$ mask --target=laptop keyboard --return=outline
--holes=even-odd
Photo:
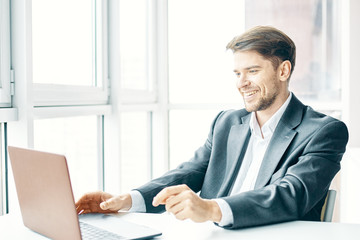
[[[84,222],[79,221],[81,231],[82,239],[86,240],[97,239],[105,239],[110,240],[123,239],[127,239],[124,237],[111,232],[98,228],[92,225],[88,224]]]

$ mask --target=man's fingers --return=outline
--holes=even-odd
[[[115,199],[113,198],[111,198],[101,203],[100,204],[100,208],[103,210],[112,210],[110,209],[114,208],[115,204]]]
[[[175,215],[179,212],[183,210],[186,206],[186,203],[183,201],[177,202],[179,201],[175,202],[173,202],[170,204],[169,205],[168,200],[165,206],[166,210],[167,211]]]
[[[105,201],[101,203],[100,202],[100,207],[102,210],[106,210],[110,209],[112,205],[110,201],[111,200],[106,200],[108,201]]]
[[[82,214],[84,211],[84,207],[78,204],[76,207],[77,214]]]
[[[77,202],[75,206],[76,206],[76,210],[78,214],[83,214],[84,212],[84,210],[89,210],[91,207],[88,202]]]
[[[78,214],[81,214],[79,213],[85,209],[83,208],[88,208],[87,200],[87,196],[82,196],[77,202],[76,200],[75,206]]]
[[[111,206],[110,200],[107,200],[107,201],[100,203],[100,208],[103,210],[108,210]]]
[[[76,210],[77,214],[82,214],[83,210],[80,206],[76,206]]]
[[[185,190],[187,190],[190,188],[186,185],[175,185],[177,186],[173,186],[165,188],[162,190],[154,197],[153,202],[153,206],[155,206],[155,207],[161,204],[166,204],[166,200],[171,196],[177,195]]]
[[[170,212],[173,207],[177,204],[178,204],[178,202],[172,201],[170,201],[176,197],[174,196],[169,196],[171,197],[167,198],[165,205],[165,207],[166,211]]]
[[[112,197],[112,195],[101,191],[96,191],[98,192],[93,192],[85,194],[75,203],[77,214],[82,214],[94,212],[105,212],[100,208],[100,203]]]
[[[92,211],[88,210],[82,210],[80,214],[85,214],[92,213]]]

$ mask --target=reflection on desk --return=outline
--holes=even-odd
[[[195,223],[189,220],[183,221],[178,220],[168,213],[160,214],[128,213],[118,213],[117,216],[125,220],[134,222],[161,230],[163,235],[154,239],[164,239],[168,240],[185,239],[189,240],[193,239],[200,240],[247,239],[255,240],[259,239],[294,240],[305,240],[317,239],[336,240],[343,239],[350,240],[354,239],[358,240],[360,235],[360,224],[329,223],[317,222],[296,221],[265,226],[242,229],[234,230],[228,230],[215,226],[212,222],[200,223]],[[11,215],[0,216],[0,233],[1,239],[47,239],[37,234],[23,226],[21,216]]]

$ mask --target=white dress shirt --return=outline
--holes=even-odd
[[[230,195],[241,193],[247,191],[253,190],[255,185],[256,181],[263,159],[265,153],[277,125],[289,103],[293,94],[290,93],[289,97],[273,116],[265,123],[261,129],[256,118],[256,114],[252,111],[249,125],[250,125],[251,134],[246,152],[243,161],[242,166],[239,171],[238,175],[232,188],[230,191]],[[219,206],[222,214],[222,218],[219,224],[221,226],[225,226],[233,224],[233,214],[229,205],[224,199],[214,199]],[[132,198],[132,208],[128,211],[135,212],[145,212],[146,210],[145,202],[141,194],[137,191],[131,191],[130,194]],[[242,183],[240,179],[246,175]],[[243,166],[250,165],[247,167]]]
[[[288,105],[291,99],[292,93],[290,93],[289,97],[273,116],[265,123],[261,129],[256,118],[256,114],[252,111],[249,125],[250,125],[251,134],[246,152],[240,169],[237,177],[230,192],[230,196],[236,194],[247,191],[253,190],[256,182],[257,178],[263,159],[265,153],[274,131],[277,125]],[[230,207],[225,200],[221,199],[215,199],[219,206],[221,210],[222,214],[222,218],[219,224],[221,226],[225,226],[233,224],[233,215]],[[241,185],[238,179],[245,175],[245,178]],[[249,167],[243,167],[249,164]]]

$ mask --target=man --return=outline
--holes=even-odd
[[[212,221],[220,226],[228,228],[239,228],[300,219],[319,221],[322,207],[331,181],[340,168],[340,164],[348,139],[348,132],[345,123],[315,111],[311,108],[302,104],[288,89],[289,81],[295,65],[295,45],[291,39],[282,32],[274,28],[261,26],[254,28],[235,38],[226,47],[234,52],[234,72],[237,78],[237,87],[245,102],[245,109],[220,112],[214,120],[205,144],[196,151],[194,157],[189,161],[127,194],[116,196],[102,192],[86,193],[76,204],[78,213],[103,212],[115,212],[122,210],[149,212],[160,212],[165,210],[172,213],[179,219],[191,219],[196,222]]]

